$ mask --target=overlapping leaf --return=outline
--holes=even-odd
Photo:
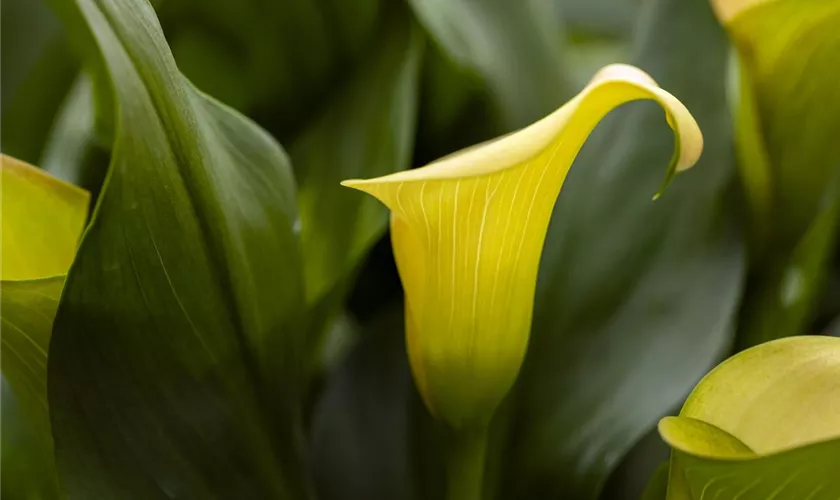
[[[423,407],[414,391],[405,351],[402,314],[398,311],[382,318],[374,324],[366,326],[362,338],[352,351],[330,374],[313,416],[313,474],[318,488],[319,498],[326,500],[364,500],[374,498],[424,498],[416,492],[424,481],[417,478],[411,451],[414,428],[412,398],[416,398],[417,410]],[[424,447],[428,448],[431,443],[425,442]]]
[[[374,200],[361,197],[341,187],[340,181],[347,178],[376,176],[406,169],[410,166],[416,121],[419,68],[424,41],[418,30],[405,15],[394,16],[391,27],[383,34],[379,51],[328,105],[324,113],[289,148],[298,175],[300,216],[302,225],[301,241],[306,256],[304,266],[309,302],[318,301],[352,270],[384,231],[388,221],[387,210]]]
[[[539,0],[525,0],[518,2],[499,0],[476,2],[461,0],[411,0],[410,3],[420,21],[443,50],[461,69],[479,75],[493,95],[503,129],[510,130],[519,128],[535,121],[559,106],[571,96],[573,87],[565,69],[562,49],[564,43],[562,17],[558,9],[559,2],[547,2]]]
[[[67,494],[87,498],[302,498],[306,491],[299,458],[298,406],[303,339],[297,323],[303,300],[293,181],[287,159],[278,145],[254,124],[193,88],[176,68],[151,6],[143,0],[67,0],[60,5],[66,23],[81,23],[92,36],[113,91],[115,134],[112,161],[94,216],[67,279],[50,346],[49,395],[59,474]]]
[[[181,63],[184,74],[205,91],[277,130],[284,139],[299,133],[302,124],[311,119],[314,109],[330,96],[336,82],[342,80],[344,71],[358,63],[375,44],[375,35],[392,4],[378,0],[304,0],[275,1],[247,0],[232,2],[221,0],[188,0],[176,2],[159,2],[158,10],[177,60]]]
[[[58,487],[52,448],[44,448],[43,439],[37,432],[31,418],[21,406],[5,379],[2,380],[0,411],[2,415],[2,433],[0,437],[0,464],[4,472],[4,479],[0,485],[0,495],[8,499],[32,499],[47,500],[61,498]]]
[[[39,163],[41,153],[55,114],[79,67],[79,63],[57,24],[55,17],[42,2],[34,2],[26,0],[6,0],[0,7],[2,11],[0,35],[0,74],[2,78],[2,119],[4,123],[2,147],[4,153],[31,163]]]

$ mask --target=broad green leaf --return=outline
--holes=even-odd
[[[44,170],[59,178],[82,187],[90,192],[93,202],[97,199],[110,163],[110,144],[104,145],[96,135],[96,101],[93,81],[87,73],[81,73],[68,94],[57,115],[45,145],[40,166]]]
[[[284,138],[293,136],[331,94],[347,70],[355,65],[375,43],[374,36],[382,22],[385,3],[378,0],[293,0],[275,1],[245,0],[233,2],[225,0],[185,0],[176,2],[160,2],[159,13],[179,65],[186,76],[200,88],[280,132]]]
[[[570,32],[588,37],[593,36],[612,39],[629,38],[639,13],[641,2],[637,1],[615,0],[560,0],[562,15]]]
[[[840,199],[835,188],[832,192],[832,198],[815,217],[807,231],[787,255],[766,261],[753,272],[742,307],[738,339],[739,347],[745,348],[781,337],[806,333],[816,312],[816,305],[822,293],[831,258],[831,252],[836,243],[840,218]]]
[[[78,70],[79,63],[68,47],[65,39],[58,39],[50,45],[24,80],[12,99],[3,105],[2,120],[6,125],[3,130],[3,152],[29,162],[38,162],[62,99],[67,93]]]
[[[415,493],[419,485],[413,467],[411,452],[413,428],[411,398],[415,396],[405,351],[402,314],[389,313],[372,324],[359,326],[361,339],[346,358],[328,374],[324,388],[314,409],[312,429],[312,471],[319,497],[324,500],[365,500],[374,498],[421,499]]]
[[[306,258],[303,262],[309,303],[314,303],[320,300],[351,272],[385,231],[388,219],[386,209],[374,200],[359,195],[340,186],[340,181],[350,177],[378,176],[409,168],[411,164],[418,95],[418,76],[423,44],[422,35],[405,15],[395,19],[387,31],[383,33],[379,48],[319,117],[290,145],[290,154],[297,174],[302,246]]]
[[[840,148],[832,131],[840,126],[840,100],[833,75],[824,69],[837,65],[840,37],[835,27],[840,21],[840,5],[836,2],[802,2],[787,0],[747,1],[713,0],[719,19],[729,33],[738,53],[738,88],[735,111],[739,163],[750,208],[751,249],[754,262],[742,316],[739,343],[746,347],[776,338],[807,333],[825,272],[825,265],[835,246],[835,229],[840,213],[837,193],[840,188]]]
[[[607,64],[618,62],[628,62],[630,45],[624,40],[596,40],[580,40],[567,45],[566,51],[569,64],[577,81],[584,81],[597,69]]]
[[[26,0],[6,0],[0,7],[0,36],[2,57],[0,61],[2,72],[0,79],[3,88],[2,105],[5,109],[25,78],[54,37],[59,33],[59,26],[55,17],[41,2],[30,2]]]
[[[94,105],[92,84],[88,75],[82,74],[75,81],[57,115],[50,134],[46,142],[40,165],[42,169],[66,181],[79,185],[84,185],[87,179],[83,167],[87,156],[95,141],[94,132]]]
[[[606,480],[599,496],[599,500],[638,500],[655,485],[658,475],[660,494],[656,500],[664,500],[668,477],[668,460],[670,456],[670,447],[663,442],[655,424],[624,455]],[[671,414],[677,414],[682,401],[673,410],[667,413]]]
[[[47,394],[47,367],[50,336],[64,281],[64,275],[55,277],[23,281],[3,281],[0,285],[2,316],[2,369],[4,378],[8,380],[45,449],[52,449],[52,440],[50,428]]]
[[[669,463],[665,462],[657,468],[647,487],[643,493],[641,500],[666,500],[669,474]]]
[[[411,0],[410,3],[419,20],[441,48],[461,69],[478,75],[486,84],[493,97],[503,130],[518,129],[531,123],[565,102],[572,94],[573,85],[563,63],[564,28],[558,2],[538,0],[524,0],[517,2],[494,0],[479,2],[463,0]]]
[[[658,0],[647,3],[632,62],[645,70],[686,105],[704,132],[704,152],[697,166],[677,178],[658,201],[650,200],[671,150],[671,133],[661,122],[661,111],[654,106],[635,105],[616,112],[593,134],[573,166],[555,208],[542,257],[531,341],[515,395],[517,409],[509,456],[509,497],[596,498],[607,476],[631,446],[680,400],[731,344],[733,319],[741,292],[744,258],[740,239],[732,221],[735,215],[726,195],[734,178],[730,126],[724,86],[727,41],[705,0]]]
[[[668,494],[668,500],[691,500],[705,498],[756,500],[828,500],[840,497],[840,478],[836,473],[840,464],[840,386],[840,339],[832,337],[794,337],[766,343],[747,350],[725,361],[701,380],[684,405],[679,417],[667,417],[658,424],[661,435],[673,447]]]
[[[142,0],[65,0],[60,7],[67,23],[83,22],[97,48],[113,91],[115,134],[112,162],[90,226],[86,232],[67,280],[55,321],[49,357],[49,399],[61,485],[69,496],[87,498],[303,498],[307,494],[300,461],[299,407],[303,340],[298,324],[303,298],[292,175],[284,151],[259,127],[193,88],[177,69],[150,4]]]
[[[51,331],[66,272],[72,262],[87,213],[89,196],[85,191],[56,179],[32,166],[2,154],[0,158],[0,185],[2,189],[2,208],[0,212],[0,231],[2,235],[0,278],[0,308],[2,367],[4,383],[3,420],[4,464],[15,463],[19,460],[32,463],[43,476],[37,479],[44,484],[43,492],[57,498],[57,485],[47,399],[47,358]],[[13,495],[21,493],[23,485],[13,484],[8,491]],[[6,380],[15,394],[6,399]],[[14,407],[7,413],[6,402]],[[27,474],[29,480],[35,479]]]
[[[36,432],[33,421],[21,406],[11,388],[3,377],[0,392],[0,413],[2,413],[2,428],[0,432],[0,464],[3,470],[3,480],[0,484],[0,495],[8,500],[44,500],[60,498],[52,448],[44,448],[41,436]]]
[[[482,89],[480,76],[463,72],[446,54],[444,49],[432,43],[427,43],[423,63],[420,106],[418,112],[417,144],[415,152],[415,164],[422,165],[468,146],[479,143],[503,132],[493,118],[494,109],[488,98],[486,89]]]

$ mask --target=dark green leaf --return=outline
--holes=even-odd
[[[493,103],[489,102],[486,89],[482,88],[481,78],[477,75],[464,72],[445,54],[445,50],[433,44],[429,43],[425,53],[423,64],[421,98],[419,111],[415,165],[424,165],[453,152],[486,140],[500,133],[499,124],[495,123]]]
[[[559,2],[562,7],[562,13],[566,23],[573,34],[589,37],[593,36],[613,38],[629,38],[637,19],[641,4],[641,0],[564,0]]]
[[[390,314],[373,326],[368,326],[361,340],[346,359],[329,374],[321,397],[316,407],[313,420],[313,472],[320,499],[327,500],[408,499],[413,498],[415,487],[410,451],[412,427],[410,398],[414,395],[406,354],[401,314]]]
[[[706,0],[659,0],[649,3],[634,62],[689,107],[705,134],[705,149],[700,163],[677,179],[657,202],[650,201],[671,152],[672,136],[661,120],[661,110],[643,102],[615,112],[592,136],[573,167],[557,203],[542,258],[532,339],[518,385],[518,416],[512,439],[510,494],[520,499],[528,492],[540,498],[595,498],[608,474],[637,439],[681,399],[730,344],[733,318],[741,289],[744,263],[742,247],[726,195],[733,176],[729,118],[724,89],[727,44]]]
[[[303,338],[297,325],[303,299],[298,243],[293,229],[296,220],[293,179],[284,152],[267,134],[239,115],[195,90],[178,72],[150,4],[140,0],[67,0],[61,7],[68,23],[82,17],[95,41],[112,84],[116,115],[113,159],[95,213],[67,279],[51,340],[49,366],[49,398],[61,485],[70,496],[84,498],[302,498],[307,490],[300,465],[299,400]]]
[[[0,305],[2,309],[2,331],[3,373],[24,409],[45,449],[52,449],[47,399],[47,358],[51,330],[64,280],[63,276],[43,279],[22,281],[3,281],[2,286],[2,293]]]
[[[314,303],[320,300],[338,284],[355,267],[385,230],[388,220],[387,209],[374,199],[360,196],[338,184],[344,179],[374,177],[410,167],[416,121],[419,66],[423,44],[422,35],[405,15],[394,19],[382,37],[379,47],[346,88],[335,97],[322,115],[289,148],[298,179],[298,198],[302,226],[301,241],[306,258],[304,264],[308,302]]]
[[[7,125],[3,128],[3,142],[2,147],[4,153],[34,164],[38,163],[58,109],[70,88],[79,68],[79,63],[63,37],[56,37],[42,52],[27,74],[21,76],[21,81],[13,94],[6,86],[6,73],[12,71],[7,62],[7,46],[18,47],[22,42],[9,43],[3,36],[2,72],[4,76],[3,89],[2,122]],[[4,1],[3,32],[5,36],[7,20]],[[26,24],[18,19],[19,24]]]
[[[669,463],[664,461],[656,470],[651,478],[649,483],[640,500],[665,500],[667,492],[669,472]]]
[[[176,57],[186,76],[207,92],[278,130],[284,138],[295,134],[303,123],[330,93],[347,68],[352,67],[373,44],[384,9],[381,0],[360,0],[349,2],[338,0],[293,0],[277,1],[245,0],[233,2],[226,0],[184,0],[175,2],[160,2],[161,19],[172,42]]]
[[[633,446],[622,458],[606,481],[598,500],[638,500],[649,486],[652,478],[663,463],[666,465],[670,455],[670,449],[662,440],[655,426],[633,445]],[[669,414],[676,414],[680,410],[676,407],[675,411],[670,411]],[[664,480],[667,485],[667,469]],[[664,490],[663,495],[659,500],[664,500]]]
[[[750,210],[749,222],[752,264],[739,331],[739,346],[747,347],[777,338],[812,333],[809,329],[824,282],[828,259],[835,246],[840,207],[837,194],[840,186],[840,153],[834,131],[840,124],[840,106],[834,77],[823,69],[835,65],[840,42],[835,27],[840,19],[840,8],[832,2],[802,5],[792,0],[744,6],[738,14],[723,21],[739,54],[739,89],[736,109],[737,143],[744,189]]]
[[[823,291],[831,252],[836,244],[840,219],[840,199],[835,196],[816,215],[807,231],[787,256],[767,261],[751,275],[741,312],[738,342],[740,348],[746,348],[775,339],[789,336],[814,333],[808,330],[814,315],[819,296]]]
[[[0,462],[4,477],[0,489],[0,495],[7,500],[48,500],[61,498],[58,487],[52,448],[44,448],[42,438],[33,427],[33,421],[20,405],[4,377],[0,388],[2,419],[2,429],[0,429]]]
[[[524,0],[516,2],[497,0],[478,2],[462,0],[410,0],[411,4],[418,18],[443,50],[462,70],[475,73],[485,81],[500,115],[502,129],[509,130],[520,128],[540,118],[560,105],[572,94],[570,80],[563,63],[564,32],[558,3],[540,0]]]
[[[2,106],[5,110],[29,74],[59,33],[59,25],[55,17],[42,3],[25,0],[6,0],[0,6],[0,23],[2,27],[0,31],[0,45],[2,73],[0,77],[2,84]]]

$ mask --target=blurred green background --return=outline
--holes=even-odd
[[[159,0],[153,3],[180,70],[199,88],[252,118],[279,141],[289,154],[296,175],[309,314],[311,388],[306,403],[309,472],[320,499],[441,498],[446,432],[427,415],[409,377],[402,333],[402,295],[381,206],[337,185],[342,178],[374,176],[422,165],[461,148],[518,129],[551,112],[575,94],[602,65],[623,61],[639,66],[687,105],[704,131],[705,151],[698,167],[678,177],[660,201],[650,202],[672,150],[672,136],[654,103],[636,103],[620,108],[601,124],[581,152],[558,200],[542,260],[531,345],[519,382],[495,421],[487,488],[495,498],[638,498],[656,467],[669,455],[653,428],[659,417],[678,412],[682,399],[706,371],[737,348],[784,335],[840,331],[840,276],[833,244],[837,218],[812,216],[794,230],[786,230],[759,259],[749,235],[750,208],[738,175],[730,65],[733,48],[706,0],[242,0]],[[2,150],[98,194],[110,158],[112,114],[83,43],[39,0],[3,0],[2,5]],[[10,392],[3,387],[3,494],[11,498],[53,498],[49,487],[38,487],[39,456],[24,452],[29,433]],[[801,270],[795,307],[778,306],[779,290],[790,289],[790,269]],[[800,244],[805,232],[818,243]]]

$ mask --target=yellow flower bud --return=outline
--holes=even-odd
[[[369,180],[348,180],[342,184],[376,196],[391,210],[391,230],[395,256],[405,292],[407,346],[414,377],[429,410],[455,427],[486,422],[514,383],[524,357],[529,338],[538,267],[550,216],[560,189],[578,151],[598,122],[612,109],[630,100],[653,99],[665,109],[668,121],[676,133],[677,149],[667,175],[694,165],[702,149],[702,137],[696,122],[676,98],[659,88],[647,74],[629,65],[611,65],[601,70],[581,93],[556,111],[525,129],[449,156],[424,167]]]

